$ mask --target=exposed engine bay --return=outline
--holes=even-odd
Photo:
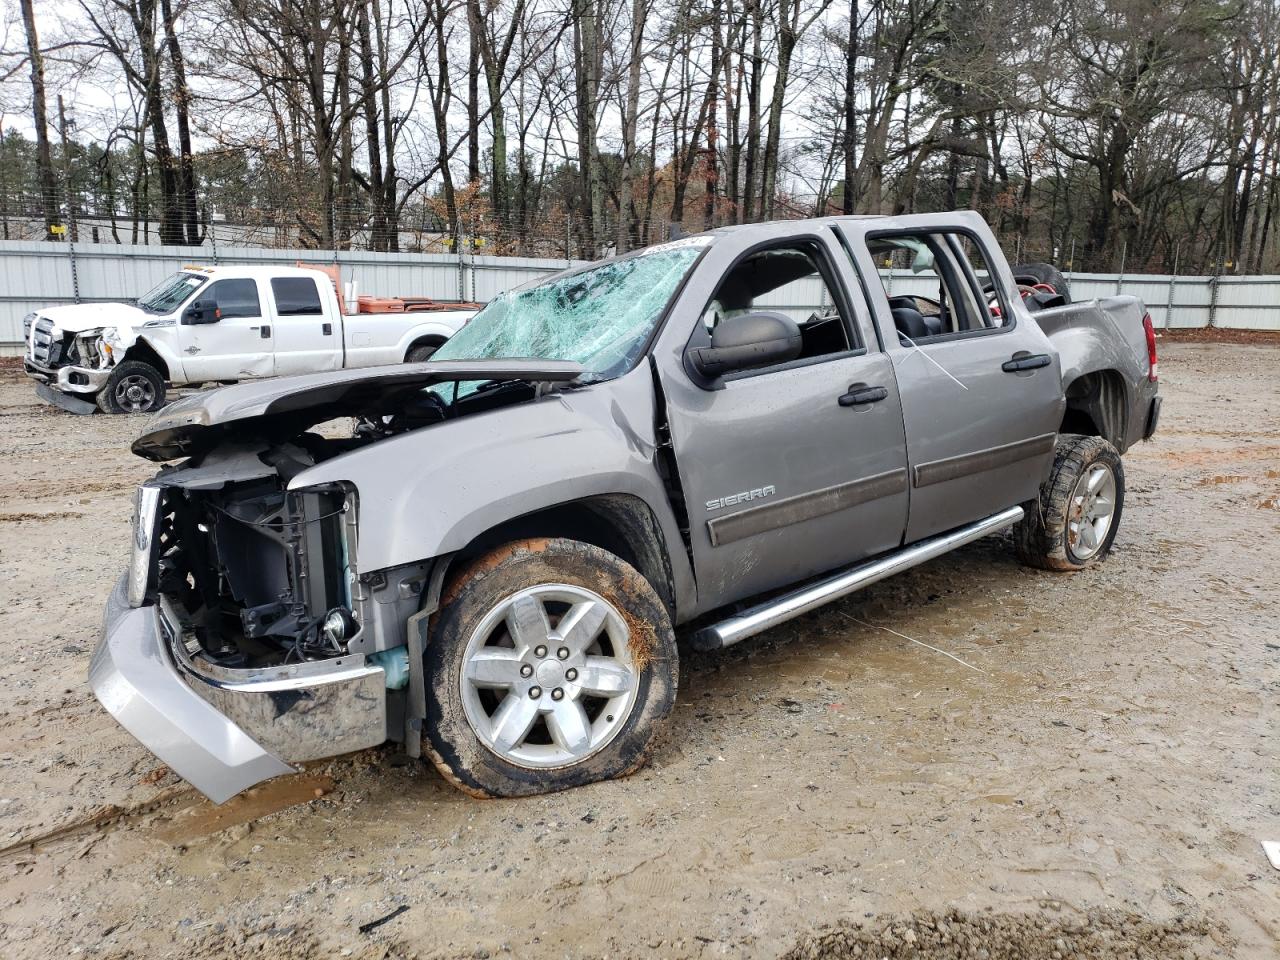
[[[194,636],[206,657],[222,666],[237,668],[259,667],[342,655],[360,627],[354,618],[355,577],[352,566],[355,530],[354,494],[340,489],[285,493],[279,478],[267,477],[210,491],[170,486],[164,493],[160,509],[157,590],[187,636]]]

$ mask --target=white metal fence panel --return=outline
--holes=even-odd
[[[0,353],[20,353],[22,317],[40,306],[134,298],[186,263],[293,264],[299,262],[339,266],[344,279],[356,280],[359,293],[381,296],[422,296],[436,299],[488,301],[499,293],[569,265],[569,261],[460,254],[424,254],[282,250],[263,248],[193,248],[99,244],[70,244],[33,241],[0,241]],[[1189,328],[1212,326],[1247,329],[1280,329],[1280,276],[1221,276],[1115,275],[1068,273],[1073,299],[1080,300],[1126,294],[1142,298],[1158,327]],[[826,306],[822,283],[807,278],[760,300],[760,306],[786,309],[799,317]],[[930,294],[930,280],[905,271],[884,271],[881,276],[891,295]]]
[[[414,296],[445,300],[488,300],[507,289],[571,265],[567,260],[439,254],[344,252],[219,247],[215,254],[210,248],[76,244],[73,255],[68,244],[33,241],[0,241],[0,347],[9,353],[19,352],[23,316],[39,307],[66,303],[123,300],[138,296],[186,264],[277,264],[291,266],[299,262],[340,268],[343,279],[356,281],[358,293],[379,296]]]

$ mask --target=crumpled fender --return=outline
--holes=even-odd
[[[104,327],[103,341],[111,348],[111,364],[115,365],[122,361],[127,351],[135,345],[139,338],[137,330],[130,326]]]
[[[1113,371],[1122,389],[1122,395],[1115,395],[1106,405],[1108,410],[1096,412],[1105,422],[1104,431],[1121,452],[1138,439],[1146,421],[1146,408],[1156,391],[1147,378],[1147,352],[1142,320],[1146,307],[1134,297],[1121,296],[1077,303],[1031,314],[1049,338],[1060,359],[1064,394],[1079,378],[1102,371]]]
[[[655,463],[654,388],[647,365],[642,364],[626,376],[598,386],[550,394],[538,400],[446,422],[360,448],[303,471],[290,482],[290,490],[343,481],[356,487],[359,513],[357,570],[369,572],[428,559],[462,549],[480,534],[504,522],[550,507],[592,496],[612,494],[633,495],[648,505],[661,529],[672,569],[678,607],[693,599],[693,577],[676,520]]]

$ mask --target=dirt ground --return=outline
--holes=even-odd
[[[37,404],[29,384],[7,371],[0,382],[0,632],[6,652],[0,670],[0,957],[602,957],[1275,957],[1280,936],[1280,872],[1268,865],[1258,841],[1280,835],[1280,346],[1165,343],[1160,360],[1166,412],[1158,438],[1125,456],[1129,498],[1114,555],[1103,567],[1070,576],[1021,569],[1001,539],[983,541],[716,656],[685,656],[678,706],[652,766],[632,778],[540,799],[480,802],[456,792],[428,767],[381,749],[321,764],[216,808],[197,797],[107,717],[85,683],[103,602],[126,557],[131,488],[153,470],[126,450],[139,422],[124,418],[76,418]]]

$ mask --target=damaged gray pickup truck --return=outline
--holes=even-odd
[[[1071,304],[1064,279],[1045,265],[1010,269],[981,218],[960,213],[883,218],[837,218],[725,228],[571,270],[496,298],[427,362],[241,384],[185,398],[158,413],[132,447],[138,455],[171,464],[138,489],[131,562],[111,597],[89,679],[105,709],[176,772],[216,802],[305,761],[396,740],[473,796],[525,796],[628,774],[644,763],[677,693],[676,626],[692,622],[695,648],[720,649],[975,539],[1013,526],[1018,555],[1040,568],[1072,571],[1103,559],[1116,535],[1125,493],[1120,453],[1155,430],[1159,409],[1154,333],[1140,301],[1124,297]]]

